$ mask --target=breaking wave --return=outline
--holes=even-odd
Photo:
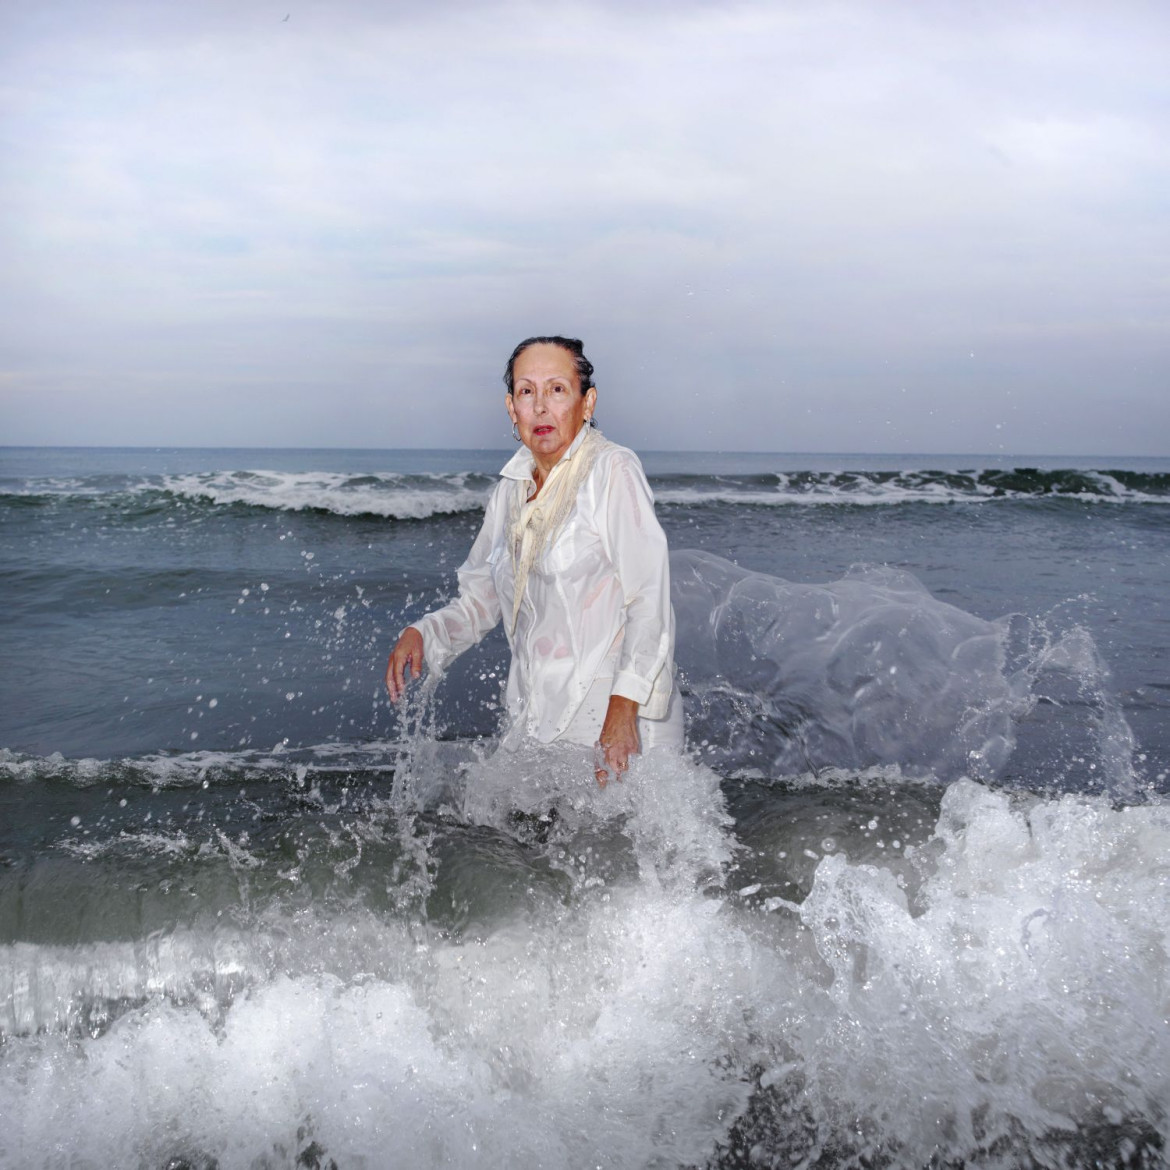
[[[802,472],[736,476],[677,476],[652,478],[658,503],[688,505],[719,503],[767,506],[807,505],[885,506],[915,503],[948,504],[1057,499],[1107,503],[1170,503],[1170,475],[1121,471],[1063,470],[1045,471],[1023,468],[961,471],[870,471]]]
[[[1164,888],[1170,814],[1164,805],[1118,809],[1104,796],[1045,798],[997,791],[969,780],[926,789],[888,769],[769,790],[770,816],[736,823],[753,798],[751,782],[727,788],[702,764],[651,755],[604,793],[592,783],[588,758],[571,750],[471,756],[450,770],[421,741],[392,788],[348,809],[328,800],[301,809],[252,790],[248,799],[284,828],[279,838],[221,832],[125,835],[86,856],[71,842],[24,876],[25,910],[43,910],[57,925],[0,943],[1,1163],[8,1165],[210,1165],[609,1166],[876,1165],[1093,1166],[1105,1149],[1120,1163],[1155,1166],[1169,1137],[1170,1037],[1164,1026],[1164,975],[1170,932]],[[51,897],[63,869],[72,872],[73,898]]]
[[[167,477],[164,489],[181,498],[210,502],[219,506],[236,504],[290,511],[317,510],[344,516],[364,515],[413,520],[482,509],[495,478],[469,473],[423,475],[315,473],[300,474],[265,471],[243,471]]]
[[[0,490],[0,506],[16,508],[69,502],[120,508],[133,512],[174,501],[218,507],[242,506],[280,511],[316,511],[348,517],[370,516],[410,521],[481,510],[497,477],[476,472],[417,474],[238,470],[135,478],[122,476],[62,477],[9,483]],[[798,506],[892,506],[910,504],[979,504],[1010,501],[1072,501],[1107,504],[1170,504],[1170,475],[1119,470],[1039,470],[1022,468],[961,471],[816,471],[743,475],[653,475],[650,480],[659,504],[685,507],[723,504],[769,507]]]

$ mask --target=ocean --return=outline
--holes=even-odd
[[[414,1167],[1154,1167],[1170,1159],[1170,459],[643,453],[671,553],[679,678],[687,709],[688,755],[639,759],[625,782],[598,789],[585,751],[562,746],[493,750],[507,650],[499,631],[394,711],[381,683],[388,651],[402,625],[449,597],[505,451],[0,449],[0,1167]]]

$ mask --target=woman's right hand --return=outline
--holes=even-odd
[[[420,631],[411,625],[404,629],[390,655],[387,668],[385,682],[392,702],[397,703],[405,692],[407,681],[407,670],[413,670],[413,677],[417,679],[421,675],[423,662],[423,640]]]

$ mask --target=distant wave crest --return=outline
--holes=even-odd
[[[813,471],[734,476],[661,476],[654,481],[657,502],[683,506],[721,503],[772,506],[799,505],[839,505],[872,506],[917,503],[946,504],[1039,499],[1075,499],[1087,502],[1139,503],[1170,503],[1170,475],[1113,470],[1043,470],[1022,468],[954,471],[915,470],[897,471]]]
[[[391,473],[354,475],[336,472],[295,473],[268,471],[232,471],[164,477],[163,489],[183,499],[207,501],[219,505],[238,504],[289,511],[318,510],[345,516],[365,515],[418,520],[444,514],[454,514],[482,509],[493,479],[472,473],[402,475]]]
[[[345,517],[370,516],[406,521],[481,511],[497,477],[476,472],[402,473],[291,472],[264,470],[225,470],[176,475],[65,477],[0,481],[0,506],[15,509],[76,503],[82,506],[123,508],[135,512],[178,502],[215,508],[238,506],[285,511],[318,511]],[[1170,504],[1170,474],[1119,470],[1000,468],[953,471],[931,470],[875,471],[806,471],[753,474],[651,474],[650,481],[659,505],[687,507],[723,504],[754,506],[889,506],[907,504],[980,504],[993,502],[1068,501],[1109,504]]]

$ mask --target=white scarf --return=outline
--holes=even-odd
[[[509,522],[508,539],[514,574],[514,596],[511,630],[514,635],[529,573],[533,565],[554,541],[568,516],[581,486],[606,442],[600,431],[585,423],[586,433],[575,451],[562,457],[554,467],[534,500],[528,503],[523,499],[524,483],[515,497]]]

